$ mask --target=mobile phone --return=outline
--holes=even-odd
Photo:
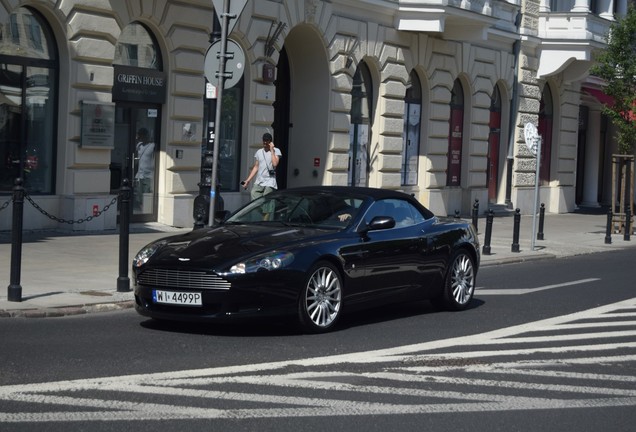
[[[241,181],[240,183],[243,187],[246,183],[245,181]]]

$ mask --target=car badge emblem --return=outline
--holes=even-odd
[[[183,258],[181,257],[177,259],[180,261],[190,261],[190,258]]]

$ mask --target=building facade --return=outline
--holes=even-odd
[[[202,157],[213,133],[219,147],[219,182],[226,209],[233,210],[250,199],[239,183],[247,176],[264,132],[270,132],[283,155],[276,177],[280,188],[311,185],[361,185],[402,190],[413,194],[436,214],[469,214],[476,199],[483,210],[492,207],[520,208],[524,214],[534,210],[536,158],[525,141],[524,126],[532,122],[541,134],[540,198],[549,213],[571,212],[579,206],[609,205],[611,184],[612,126],[601,116],[602,83],[587,75],[595,50],[603,48],[607,30],[615,16],[626,13],[628,0],[577,1],[519,0],[449,0],[445,1],[387,0],[248,0],[231,26],[229,50],[243,55],[230,62],[232,87],[224,89],[218,104],[207,54],[213,40],[215,13],[212,0],[135,0],[11,1],[0,5],[0,208],[10,199],[15,178],[22,178],[30,199],[40,208],[25,203],[25,229],[72,227],[75,231],[113,229],[117,223],[116,196],[126,178],[133,191],[133,221],[155,221],[172,226],[192,226],[194,198],[199,194]],[[11,203],[0,210],[0,230],[11,229]],[[215,110],[221,106],[221,124],[212,130]]]

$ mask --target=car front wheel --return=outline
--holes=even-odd
[[[473,259],[467,251],[463,250],[455,252],[450,261],[444,285],[441,301],[442,305],[447,309],[457,311],[466,309],[473,297],[476,279],[476,271]]]
[[[342,300],[342,279],[339,272],[335,266],[327,262],[322,261],[313,266],[305,283],[299,299],[299,315],[300,323],[304,330],[313,333],[318,333],[327,331],[334,327],[341,314]]]

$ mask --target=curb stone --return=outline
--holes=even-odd
[[[130,309],[134,307],[134,301],[130,300],[128,301],[113,303],[106,303],[89,305],[67,306],[56,308],[32,309],[0,311],[0,318],[45,318],[80,315],[98,312],[104,312]]]

